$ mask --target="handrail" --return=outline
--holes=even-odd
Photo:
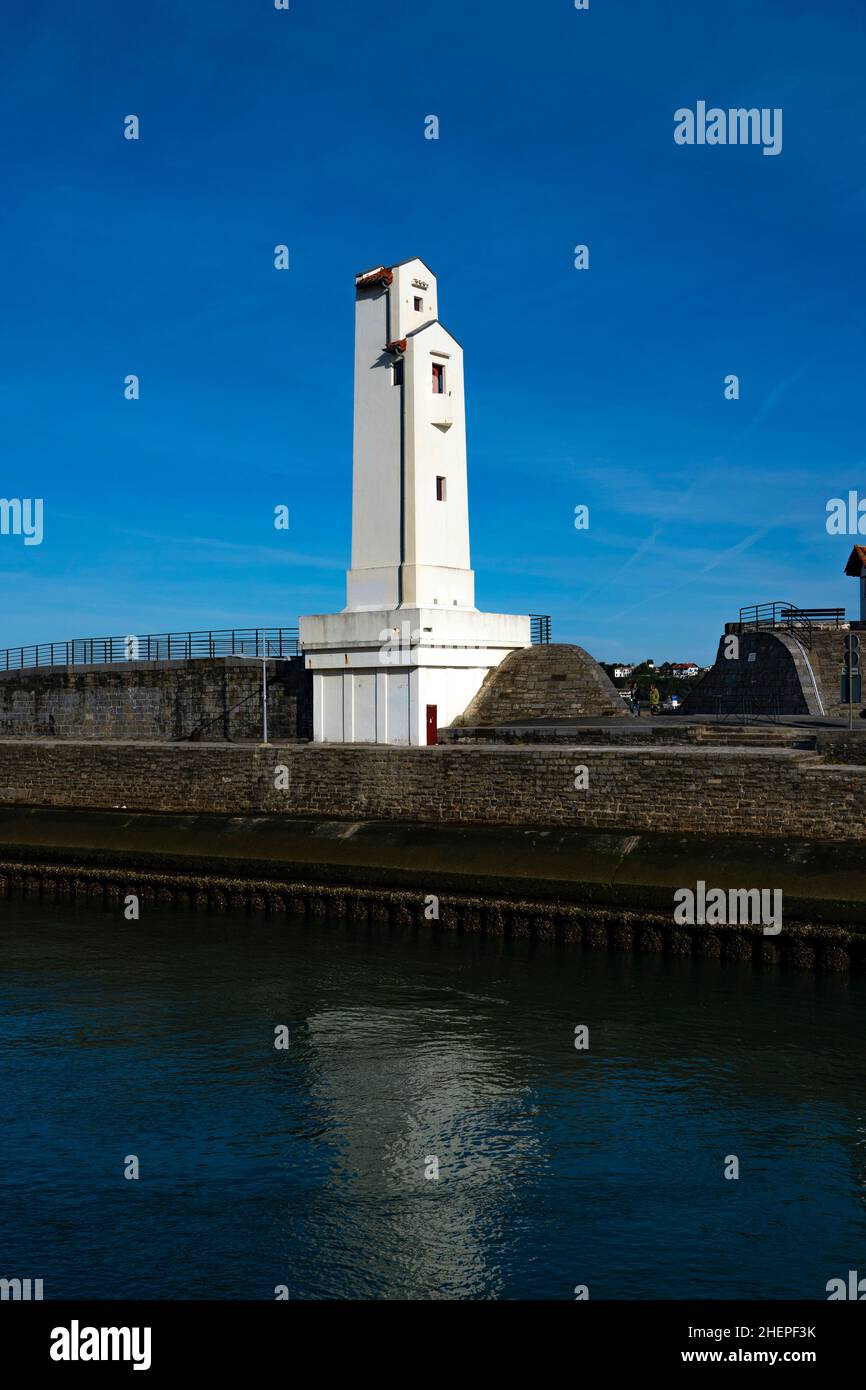
[[[164,660],[211,659],[222,656],[299,656],[298,627],[264,627],[257,628],[194,631],[95,638],[76,638],[63,641],[0,649],[0,670],[28,669],[43,666],[108,664]]]
[[[158,633],[90,638],[79,638],[0,649],[0,671],[58,666],[95,665],[165,660],[211,659],[224,656],[291,657],[300,655],[299,630],[294,626]],[[530,614],[530,631],[532,644],[547,644],[551,642],[551,616],[543,614]]]
[[[530,614],[530,627],[531,643],[536,644],[549,644],[551,640],[551,615]]]
[[[811,647],[813,622],[809,615],[809,610],[802,610],[788,601],[773,601],[740,608],[739,627],[749,629],[783,629],[791,635],[800,638],[806,646]]]

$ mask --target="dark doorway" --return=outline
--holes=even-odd
[[[438,740],[438,718],[436,705],[426,705],[426,741],[428,746],[437,744]]]

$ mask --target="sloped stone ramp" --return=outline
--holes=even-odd
[[[568,644],[546,644],[514,651],[489,673],[481,688],[462,715],[455,723],[459,726],[489,726],[529,719],[566,719],[584,716],[628,716],[628,711],[622,698],[600,665],[580,646]]]

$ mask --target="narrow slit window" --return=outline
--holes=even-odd
[[[442,502],[446,501],[446,478],[443,476],[436,476],[436,500]]]
[[[394,386],[402,386],[404,378],[404,358],[399,358],[393,363],[392,374],[392,381]]]
[[[414,296],[414,308],[417,313],[423,311],[423,299],[418,296]]]
[[[434,394],[444,394],[445,390],[445,368],[444,364],[434,362],[432,366],[432,388]]]

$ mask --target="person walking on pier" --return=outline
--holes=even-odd
[[[640,714],[640,689],[639,684],[635,681],[632,686],[630,692],[632,714],[638,718]]]
[[[649,697],[650,705],[650,711],[651,715],[657,715],[659,710],[660,700],[660,694],[658,689],[654,683],[650,687]]]

